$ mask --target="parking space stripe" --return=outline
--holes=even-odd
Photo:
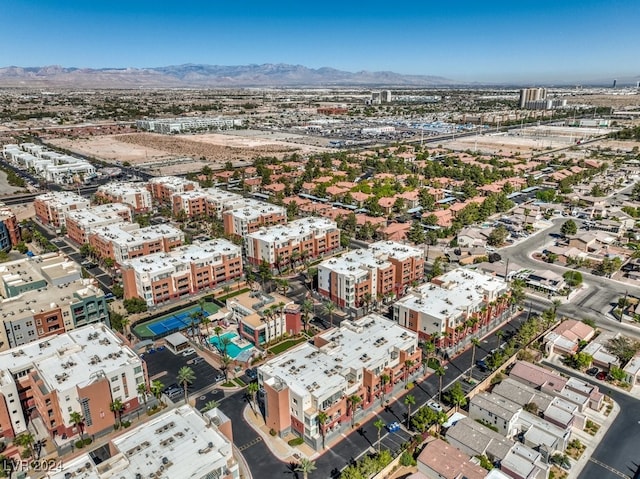
[[[631,479],[630,476],[626,475],[623,473],[606,464],[601,462],[596,459],[590,457],[589,461],[594,463],[602,467],[619,476],[625,479]]]

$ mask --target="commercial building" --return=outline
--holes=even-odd
[[[220,117],[192,117],[180,118],[154,119],[136,120],[136,128],[163,134],[178,134],[183,132],[196,131],[203,131],[227,129],[242,126],[242,119],[227,118],[219,116]]]
[[[519,108],[525,108],[528,102],[534,102],[546,99],[547,93],[546,88],[524,88],[520,90],[519,103]]]
[[[176,248],[167,253],[154,254],[124,261],[121,266],[123,278],[125,299],[139,297],[145,300],[149,306],[194,294],[242,276],[242,261],[241,248],[225,239],[215,239],[204,242],[197,242]]]
[[[106,456],[97,461],[95,455],[90,453],[83,454],[65,463],[62,470],[50,473],[46,478],[53,479],[70,479],[79,471],[81,479],[111,479],[117,477],[189,479],[194,478],[240,479],[239,466],[233,455],[232,443],[226,432],[231,428],[229,420],[218,409],[202,414],[187,404],[155,416],[149,421],[134,428],[111,440],[105,449]]]
[[[136,212],[147,212],[153,207],[151,194],[145,183],[121,182],[110,182],[99,187],[95,195],[98,202],[105,202],[122,203],[130,206]]]
[[[34,200],[34,207],[36,216],[41,223],[57,228],[65,226],[67,212],[86,209],[90,206],[90,200],[72,192],[61,191],[59,192],[52,192],[37,196]]]
[[[382,241],[371,244],[367,250],[361,249],[344,254],[340,257],[326,260],[318,266],[318,291],[342,308],[349,308],[356,309],[393,296],[400,296],[404,294],[410,284],[421,281],[424,275],[424,253],[421,249],[391,241]]]
[[[167,176],[163,177],[155,177],[148,180],[148,188],[151,194],[152,198],[160,202],[166,203],[171,202],[172,195],[189,191],[199,189],[199,185],[197,182],[174,176]]]
[[[337,434],[343,423],[347,423],[363,415],[363,411],[372,406],[377,399],[391,391],[395,384],[405,382],[414,371],[420,367],[421,353],[416,334],[377,314],[371,314],[357,320],[344,320],[339,329],[333,329],[315,336],[313,345],[306,342],[278,357],[274,358],[258,368],[258,381],[264,392],[265,419],[267,426],[283,436],[292,432],[304,438],[305,442],[317,449],[322,448],[322,438]],[[329,418],[323,425],[319,424],[318,415],[321,411]],[[358,400],[349,400],[357,395]]]
[[[400,325],[418,333],[424,339],[438,337],[438,346],[447,348],[468,342],[472,336],[477,336],[482,328],[499,319],[508,306],[508,285],[503,279],[476,271],[458,268],[435,278],[429,283],[421,286],[396,302],[393,306],[393,317]]]
[[[52,182],[60,185],[76,183],[80,183],[86,178],[95,176],[95,167],[87,161],[74,157],[49,150],[43,146],[30,143],[24,143],[19,145],[6,145],[3,150],[4,157],[20,168],[32,170],[48,182]]]
[[[92,435],[113,427],[114,416],[110,409],[111,402],[117,399],[121,400],[125,412],[139,407],[137,385],[148,383],[144,362],[105,325],[89,325],[61,335],[45,338],[29,344],[0,353],[0,426],[3,436],[10,438],[26,431],[27,418],[39,417],[51,436],[73,436],[79,432],[71,420],[71,412],[79,412],[84,417],[84,433]]]
[[[65,212],[66,222],[67,236],[78,244],[84,244],[89,242],[89,237],[99,228],[121,224],[124,222],[131,222],[132,218],[131,208],[127,205],[119,203],[109,203],[81,210]]]
[[[237,202],[230,203],[227,210],[223,212],[224,230],[226,234],[244,238],[248,234],[258,230],[262,227],[286,223],[287,219],[286,209],[282,207],[250,199],[245,199]]]
[[[116,225],[104,226],[93,231],[89,237],[89,244],[95,248],[97,256],[114,260],[115,264],[120,265],[127,260],[151,254],[167,252],[183,244],[185,239],[184,232],[170,225],[154,225],[142,228],[136,223],[122,223]]]
[[[247,292],[227,299],[226,304],[227,308],[231,314],[231,318],[237,323],[240,336],[258,346],[278,339],[285,335],[295,336],[302,331],[301,308],[289,299],[277,293],[264,294],[259,292]]]
[[[4,299],[0,305],[0,350],[21,346],[35,340],[64,332],[90,323],[101,322],[108,323],[108,312],[103,291],[90,280],[82,279],[80,267],[74,262],[68,260],[64,255],[50,253],[42,256],[18,260],[0,265],[0,293]]]
[[[272,267],[280,267],[288,265],[297,260],[316,258],[340,248],[340,231],[334,221],[320,217],[308,217],[285,224],[264,228],[249,234],[245,237],[246,253],[247,258],[250,263],[257,265],[264,261]]]
[[[16,216],[8,207],[1,203],[0,204],[0,250],[7,252],[9,251],[21,241],[21,233]]]

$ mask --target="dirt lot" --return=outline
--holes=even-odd
[[[49,140],[54,145],[104,160],[126,162],[144,167],[159,174],[175,174],[184,173],[200,169],[207,164],[214,169],[222,168],[225,162],[230,161],[236,166],[248,165],[257,157],[265,155],[280,157],[294,152],[305,153],[322,149],[278,140],[265,139],[250,135],[220,134],[185,135],[170,136],[145,133],[111,135],[72,140],[66,139]]]

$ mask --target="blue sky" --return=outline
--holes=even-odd
[[[328,0],[305,1],[203,0],[83,0],[1,0],[0,66],[31,66],[56,65],[82,67],[148,67],[195,63],[226,65],[273,63],[299,64],[314,68],[327,66],[350,71],[369,70],[388,70],[400,73],[436,75],[462,81],[529,82],[535,81],[568,82],[640,76],[640,0],[519,0],[503,1],[407,0],[355,2]]]

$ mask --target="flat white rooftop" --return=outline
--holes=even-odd
[[[112,457],[97,465],[89,454],[84,454],[65,464],[63,470],[49,475],[50,479],[66,479],[68,473],[74,473],[74,478],[83,479],[118,479],[122,477],[132,478],[139,477],[146,478],[185,479],[214,477],[215,471],[225,471],[230,460],[234,463],[231,446],[228,440],[202,416],[190,406],[185,405],[166,412],[112,440]]]
[[[298,242],[306,238],[312,238],[318,236],[323,236],[328,232],[337,230],[337,224],[333,221],[329,219],[321,217],[307,217],[302,219],[291,222],[287,224],[279,225],[263,228],[247,235],[248,238],[255,239],[267,242],[273,242],[285,244],[291,241]]]
[[[127,230],[120,228],[121,225],[111,226],[105,226],[97,229],[93,232],[102,238],[110,241],[116,244],[121,248],[129,248],[149,242],[153,242],[165,238],[171,239],[180,238],[184,238],[184,233],[180,230],[170,225],[153,225],[143,228]]]
[[[340,275],[353,276],[361,276],[369,271],[369,268],[385,269],[391,267],[391,263],[382,259],[378,258],[369,250],[359,249],[343,254],[342,256],[329,259],[322,262],[319,266],[323,268],[328,269]]]
[[[57,204],[62,206],[80,203],[84,203],[88,206],[90,201],[74,192],[60,191],[58,192],[51,192],[41,195],[37,196],[35,199],[40,201]]]
[[[419,257],[424,258],[424,250],[410,245],[407,245],[393,241],[379,241],[370,245],[368,249],[372,251],[375,256],[386,255],[399,261],[403,261],[411,257]]]

